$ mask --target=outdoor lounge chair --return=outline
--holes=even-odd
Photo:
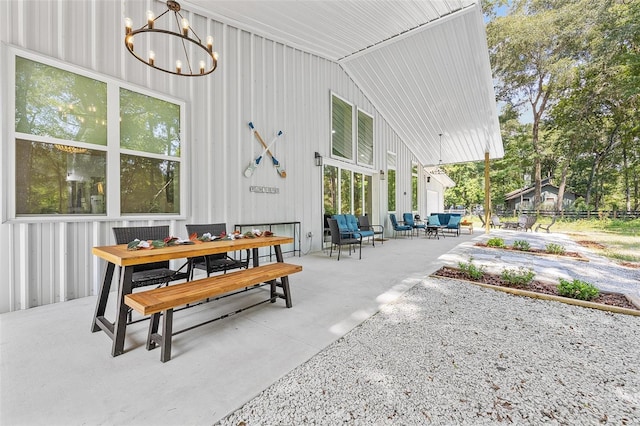
[[[492,215],[491,218],[490,226],[493,228],[501,228],[503,225],[500,221],[499,217],[496,215]]]
[[[384,227],[381,225],[371,225],[369,221],[369,217],[367,215],[363,215],[358,217],[359,228],[364,231],[372,231],[374,234],[374,240],[378,234],[383,245],[384,239]]]
[[[331,241],[330,258],[332,255],[333,247],[336,246],[338,247],[338,261],[340,260],[341,248],[344,244],[349,246],[349,254],[351,254],[351,246],[355,244],[359,244],[359,259],[361,259],[362,247],[362,235],[355,233],[354,234],[341,232],[335,219],[328,219],[328,222],[331,235]]]
[[[395,214],[391,213],[389,216],[392,226],[394,230],[394,238],[398,238],[397,237],[398,232],[405,232],[403,233],[409,232],[412,237],[413,229],[411,226],[404,224],[406,225],[400,225],[398,222]]]
[[[250,254],[248,249],[246,252],[246,259],[235,259],[231,257],[226,253],[215,254],[202,257],[188,259],[192,265],[190,269],[193,275],[193,269],[198,269],[206,271],[207,277],[214,272],[221,272],[225,273],[229,270],[235,269],[248,268]],[[186,224],[187,234],[190,236],[195,232],[199,238],[204,234],[208,233],[214,236],[219,236],[223,233],[226,233],[226,223],[217,223],[213,224]]]
[[[525,230],[526,233],[530,229],[533,233],[533,225],[535,224],[537,220],[537,216],[524,216],[524,222],[519,222],[519,226],[518,229]]]
[[[410,226],[412,230],[416,230],[416,234],[418,234],[419,230],[421,229],[426,231],[426,225],[423,223],[417,223],[414,221],[414,217],[412,213],[403,213],[403,218],[404,224]]]

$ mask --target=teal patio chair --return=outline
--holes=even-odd
[[[398,232],[402,232],[406,234],[408,231],[411,237],[414,229],[411,226],[407,225],[400,225],[398,222],[395,214],[391,213],[389,216],[392,226],[394,230],[394,238],[397,238]]]
[[[403,213],[403,218],[404,224],[410,226],[413,234],[413,230],[416,230],[416,234],[417,236],[420,229],[427,231],[426,230],[426,225],[423,223],[417,223],[414,221],[414,217],[412,213]]]

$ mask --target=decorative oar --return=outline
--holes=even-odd
[[[255,160],[251,162],[251,164],[245,169],[244,174],[247,177],[251,177],[255,170],[259,165],[262,158],[266,153],[273,145],[276,141],[279,136],[284,132],[280,131],[279,131],[274,138],[269,144]]]
[[[270,156],[278,174],[283,178],[286,178],[286,171],[280,163],[275,157],[269,149],[267,149],[267,152]],[[249,122],[249,126],[252,130],[257,139],[261,144],[264,148],[268,148],[261,136],[255,128],[252,122]]]

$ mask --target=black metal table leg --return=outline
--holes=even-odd
[[[117,316],[114,325],[112,352],[112,356],[117,356],[124,353],[124,342],[125,338],[128,308],[124,301],[124,296],[132,292],[132,279],[133,267],[124,267],[121,275],[121,279],[118,291],[117,308]]]
[[[161,347],[161,362],[168,362],[171,358],[172,329],[173,309],[169,309],[163,312],[162,342]]]
[[[98,325],[98,321],[104,321],[104,316],[105,312],[112,281],[113,275],[115,268],[115,264],[108,262],[106,268],[103,282],[102,282],[97,302],[91,330],[93,332],[101,331],[101,327]]]

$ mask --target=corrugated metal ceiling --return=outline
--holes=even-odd
[[[248,1],[191,0],[182,7],[200,12],[226,23],[337,62],[341,65],[424,165],[482,160],[488,148],[491,158],[503,157],[503,153],[482,15],[476,0],[338,0],[286,1],[259,0]]]

